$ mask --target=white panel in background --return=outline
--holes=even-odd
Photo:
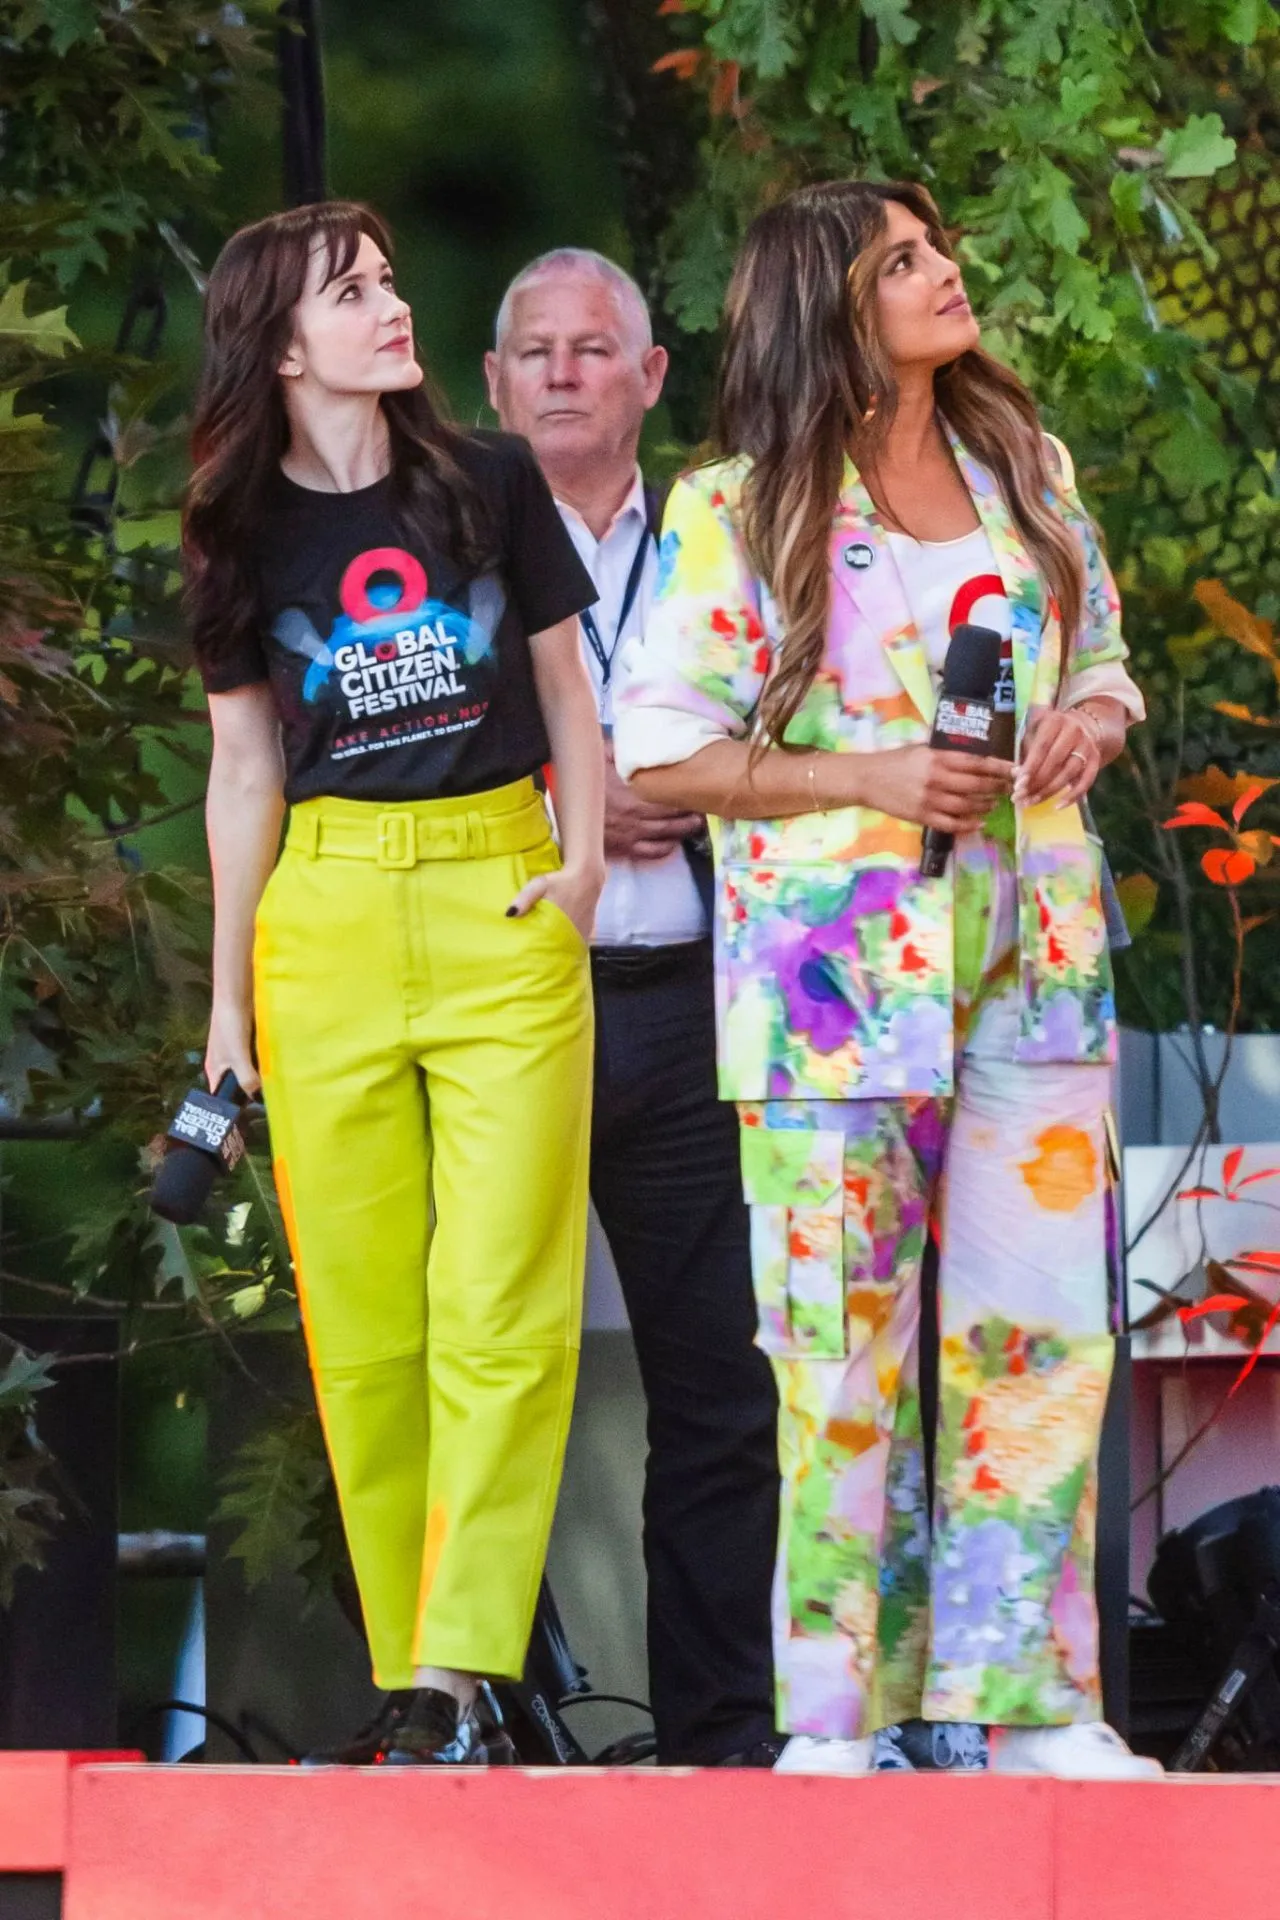
[[[1209,1258],[1225,1264],[1248,1252],[1272,1252],[1280,1247],[1280,1177],[1257,1177],[1280,1167],[1280,1142],[1244,1146],[1226,1179],[1226,1168],[1236,1150],[1228,1144],[1200,1149],[1189,1160],[1186,1147],[1128,1147],[1124,1153],[1124,1193],[1130,1321],[1136,1322],[1155,1305],[1159,1296],[1144,1281],[1173,1292],[1184,1275],[1198,1275]],[[1225,1315],[1184,1324],[1172,1315],[1154,1329],[1133,1334],[1134,1360],[1237,1357],[1243,1365],[1250,1348],[1226,1331]],[[1280,1274],[1243,1269],[1235,1276],[1269,1304],[1280,1298]],[[1183,1288],[1189,1301],[1204,1293],[1204,1281],[1196,1277]],[[1214,1190],[1219,1197],[1178,1199],[1177,1194],[1192,1189]],[[1267,1355],[1280,1354],[1279,1326],[1262,1349]],[[1230,1291],[1226,1284],[1211,1291]]]

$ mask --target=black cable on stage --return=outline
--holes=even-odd
[[[240,1729],[224,1715],[202,1704],[172,1699],[152,1703],[138,1713],[131,1722],[126,1739],[136,1739],[138,1729],[151,1719],[167,1712],[179,1712],[198,1717],[224,1734],[249,1764],[261,1764],[261,1757]]]
[[[277,39],[277,70],[283,102],[283,181],[286,204],[293,206],[314,203],[327,199],[325,107],[318,0],[284,0],[278,16],[282,23]]]

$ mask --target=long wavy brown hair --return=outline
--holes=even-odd
[[[204,311],[204,358],[191,436],[193,468],[184,511],[183,544],[189,617],[196,656],[211,666],[254,626],[258,613],[254,545],[290,437],[279,368],[292,338],[295,314],[317,249],[325,255],[325,286],[350,269],[365,234],[391,259],[392,238],[377,214],[357,203],[336,201],[309,205],[268,217],[239,231],[225,244],[210,275]],[[419,388],[379,396],[390,434],[393,509],[404,532],[443,547],[467,575],[481,571],[494,558],[493,535],[481,498],[455,456],[461,435],[446,419],[441,401],[426,380]]]
[[[755,218],[736,263],[726,302],[727,332],[712,431],[718,454],[749,457],[741,504],[742,529],[752,564],[769,587],[784,622],[784,638],[759,708],[757,742],[780,744],[816,677],[825,646],[830,590],[828,544],[847,453],[861,472],[873,470],[897,410],[897,385],[876,326],[876,287],[887,248],[886,202],[900,203],[927,225],[933,246],[952,257],[938,209],[928,192],[917,184],[840,181],[803,186]],[[937,408],[971,453],[994,474],[1015,525],[1060,611],[1065,654],[1081,618],[1085,579],[1077,543],[1049,500],[1054,488],[1035,402],[1016,375],[978,347],[936,372]]]

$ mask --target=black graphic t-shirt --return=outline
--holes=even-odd
[[[279,477],[258,541],[261,628],[213,664],[201,665],[205,688],[213,694],[269,679],[280,715],[286,768],[285,797],[291,803],[324,795],[391,803],[477,793],[525,777],[549,760],[550,749],[535,687],[528,637],[586,609],[596,597],[526,441],[505,434],[475,433],[465,440],[457,456],[477,484],[493,520],[500,560],[494,569],[468,582],[449,556],[405,539],[394,514],[390,478],[347,494],[324,494]]]

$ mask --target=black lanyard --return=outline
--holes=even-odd
[[[650,539],[655,538],[652,527],[646,523],[635,551],[625,586],[612,644],[607,652],[592,609],[586,609],[579,615],[587,641],[601,670],[602,683],[605,688],[609,686],[614,660],[623,631],[636,599],[644,568]]]

